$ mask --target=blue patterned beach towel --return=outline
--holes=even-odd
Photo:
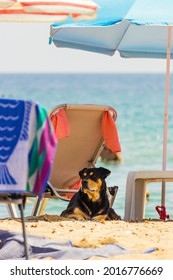
[[[47,180],[49,176],[55,152],[57,141],[52,126],[45,109],[34,102],[28,101],[4,99],[0,99],[0,193],[22,193],[29,192],[41,196],[44,190]]]

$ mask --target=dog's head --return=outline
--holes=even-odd
[[[110,175],[111,171],[102,167],[98,168],[85,168],[79,172],[80,177],[82,180],[82,188],[81,190],[88,195],[89,198],[93,200],[97,200],[100,196],[99,193],[100,195],[101,190],[106,189],[105,178]]]

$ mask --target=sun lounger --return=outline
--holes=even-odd
[[[167,182],[173,182],[173,171],[132,171],[128,173],[128,175],[126,185],[125,209],[124,218],[125,221],[139,221],[143,219],[144,217],[145,212],[146,196],[146,187],[148,183],[153,182],[162,182],[163,179]]]
[[[45,189],[47,180],[49,175],[56,147],[56,141],[57,143],[52,125],[45,109],[34,102],[28,101],[4,99],[0,99],[0,202],[6,204],[12,217],[16,216],[14,204],[18,204],[21,215],[26,259],[28,258],[24,220],[23,208],[26,196],[32,195],[41,197]]]
[[[69,195],[75,192],[79,189],[80,185],[79,171],[86,167],[94,167],[99,156],[106,143],[114,152],[120,152],[120,146],[115,122],[117,115],[116,111],[112,108],[107,106],[93,105],[79,105],[66,104],[55,107],[50,113],[50,117],[52,120],[58,140],[58,145],[49,181],[49,191],[45,192],[43,201],[39,213],[38,210],[40,203],[38,198],[33,209],[32,215],[42,215],[48,199],[57,197],[58,198],[69,201]],[[112,190],[114,198],[118,188],[113,188]],[[113,204],[113,200],[109,203]]]

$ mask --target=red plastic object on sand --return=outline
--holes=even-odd
[[[156,208],[155,208],[159,215],[161,220],[164,220],[169,219],[169,215],[166,214],[166,207],[164,206],[156,206]]]

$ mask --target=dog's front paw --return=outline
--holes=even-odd
[[[107,218],[107,214],[102,214],[104,215],[97,215],[92,217],[91,220],[98,221],[106,220]]]

